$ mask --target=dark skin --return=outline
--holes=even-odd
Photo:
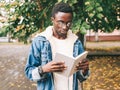
[[[58,12],[58,13],[54,15],[56,16],[51,18],[53,23],[53,36],[59,39],[66,39],[67,37],[67,33],[70,27],[66,27],[68,26],[66,24],[70,22],[72,22],[72,15],[73,14],[69,13]],[[61,22],[65,24],[61,26],[59,22]]]
[[[66,39],[67,37],[67,33],[70,27],[70,23],[72,22],[72,18],[73,18],[71,13],[57,12],[59,13],[56,13],[54,17],[51,17],[51,19],[53,23],[53,36],[59,39]],[[67,68],[68,67],[66,67],[64,62],[58,62],[52,61],[48,63],[41,68],[43,68],[43,72],[61,72]],[[85,59],[81,62],[79,62],[79,63],[76,67],[77,70],[82,70],[83,74],[85,75],[86,72],[89,68],[89,63],[87,59]]]

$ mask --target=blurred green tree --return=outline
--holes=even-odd
[[[11,25],[15,28],[14,33],[14,37],[20,38],[19,39],[19,41],[24,41],[24,43],[27,43],[27,41],[30,36],[31,35],[37,31],[43,31],[44,27],[48,26],[49,23],[50,25],[50,14],[52,6],[52,3],[56,2],[54,1],[49,1],[51,2],[47,1],[43,0],[44,1],[39,0],[33,1],[34,0],[28,1],[30,0],[25,0],[25,2],[20,4],[15,7],[15,10],[14,15],[15,19],[10,21]],[[47,6],[49,7],[46,7]]]
[[[90,26],[90,30],[91,28],[96,34],[96,41],[98,41],[98,35],[97,37],[98,30],[105,32],[111,32],[115,29],[119,29],[120,27],[120,22],[117,18],[118,15],[120,19],[120,11],[119,4],[119,0],[113,0],[115,1],[111,0],[107,1],[109,0],[86,0],[85,5],[85,10],[86,14],[85,16],[87,17],[85,17],[87,21]]]
[[[8,27],[9,30],[7,31],[12,32],[12,35],[15,39],[15,37],[19,38],[20,41],[24,41],[24,43],[27,43],[28,38],[34,33],[39,31],[40,32],[44,30],[44,28],[51,24],[51,19],[50,21],[51,14],[51,10],[55,3],[63,1],[64,2],[69,3],[72,7],[74,12],[74,16],[72,29],[80,38],[83,42],[84,37],[84,33],[85,34],[87,30],[92,30],[96,32],[97,34],[98,30],[100,30],[104,32],[111,32],[115,29],[119,29],[119,22],[120,22],[117,18],[117,15],[120,19],[120,15],[119,0],[108,0],[110,1],[104,0],[26,0],[23,2],[18,1],[20,0],[15,0],[15,2],[7,4],[7,6],[14,6],[15,10],[15,12],[11,14],[10,13],[9,23],[10,23]],[[97,39],[96,40],[97,42]]]

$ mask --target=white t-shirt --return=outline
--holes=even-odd
[[[64,54],[69,56],[73,56],[73,47],[74,43],[73,43],[71,38],[69,38],[62,40],[58,39],[53,36],[50,40],[49,40],[51,44],[52,50],[53,59],[54,59],[56,52]],[[55,90],[73,90],[73,75],[68,78],[55,73],[53,73],[54,77],[54,80]]]

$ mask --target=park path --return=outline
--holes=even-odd
[[[24,69],[26,61],[26,58],[28,54],[29,49],[29,45],[17,45],[11,44],[7,45],[5,44],[1,44],[0,47],[0,90],[36,90],[36,84],[34,82],[30,82],[25,76],[24,73]]]

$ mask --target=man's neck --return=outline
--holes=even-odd
[[[62,39],[60,40],[65,39],[68,37],[66,36],[61,36],[55,35],[53,32],[53,36],[58,39]]]

